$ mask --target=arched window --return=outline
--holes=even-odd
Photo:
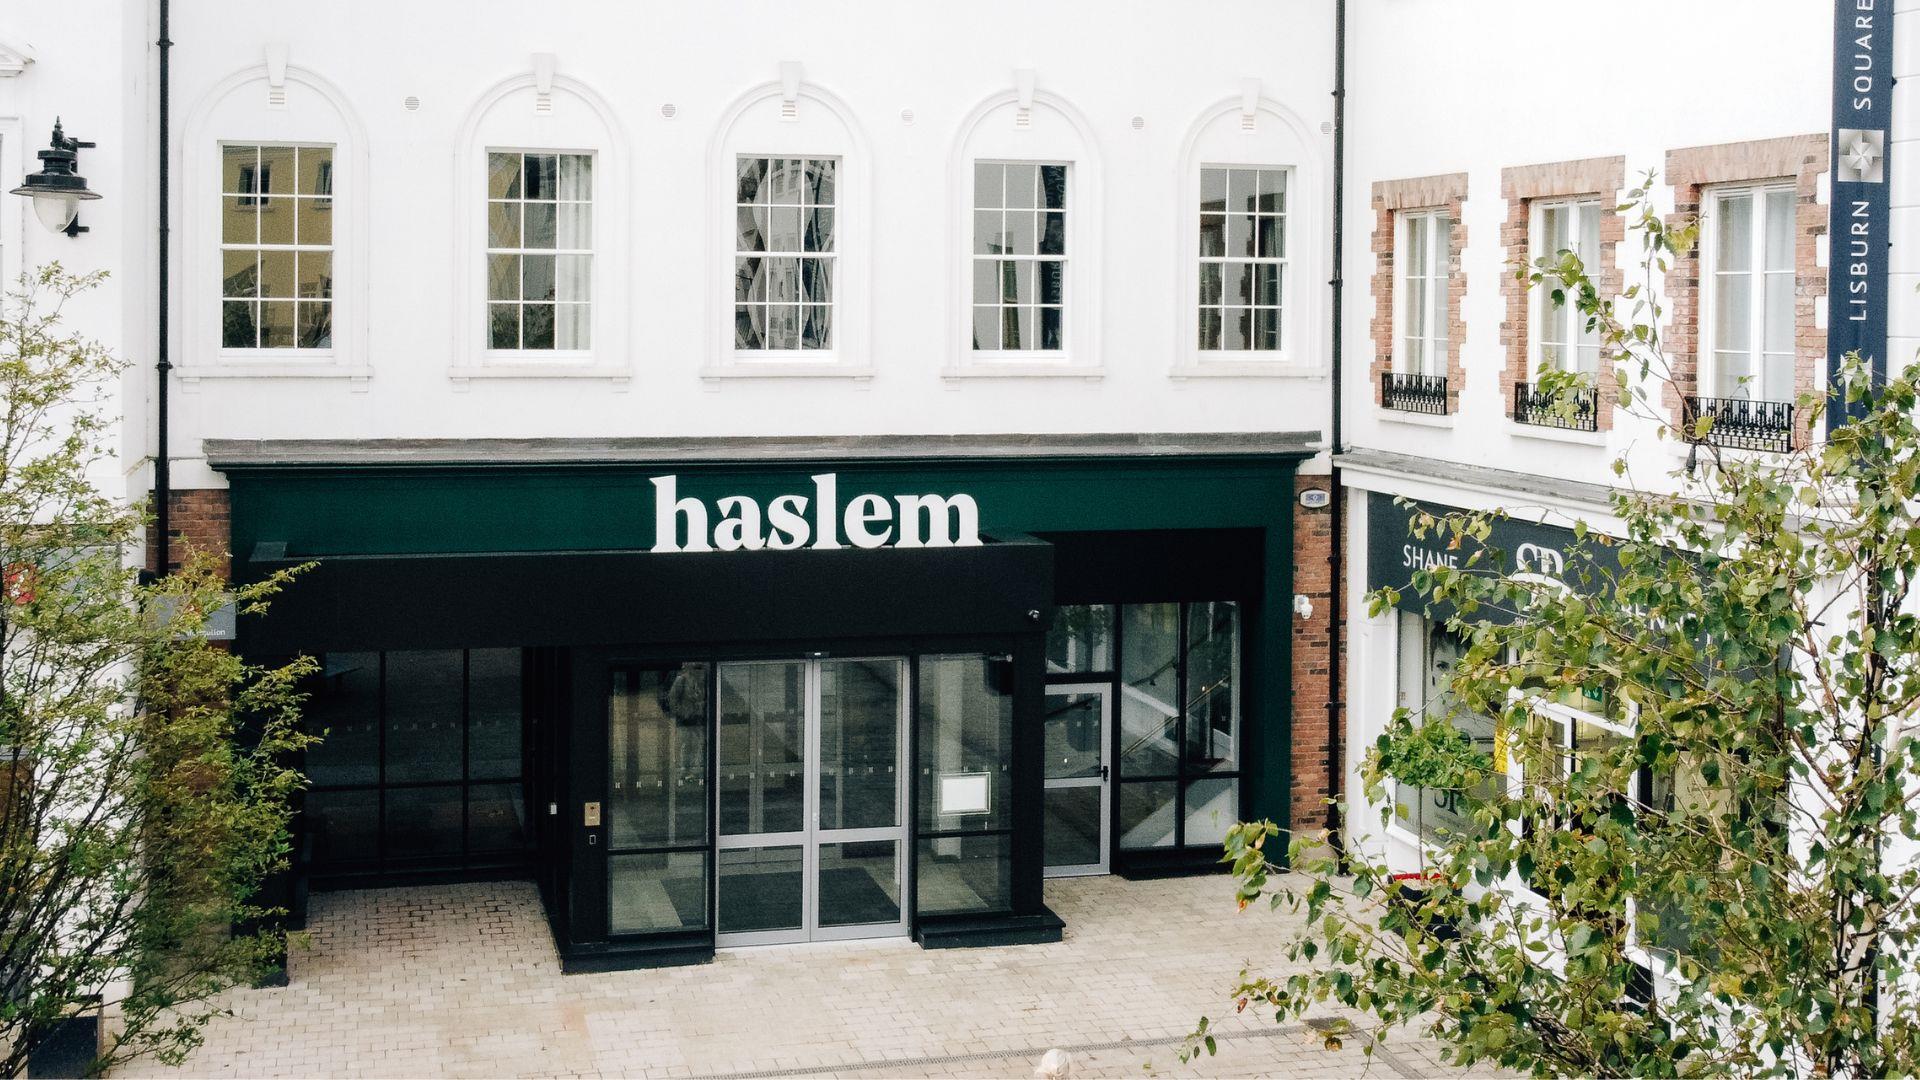
[[[872,372],[869,350],[872,192],[867,141],[846,106],[833,94],[800,79],[797,65],[783,65],[782,78],[749,90],[724,114],[709,146],[708,315],[710,348],[704,378],[803,376],[869,377]]]
[[[368,198],[365,131],[338,89],[312,71],[286,64],[283,49],[275,59],[233,74],[210,90],[187,116],[180,145],[182,258],[180,377],[186,380],[227,376],[369,377],[366,328]]]
[[[499,82],[470,110],[457,135],[454,182],[454,379],[588,377],[626,381],[632,370],[628,291],[630,263],[628,146],[607,102],[579,81],[554,73],[552,56],[535,55],[534,71]]]
[[[1323,317],[1328,266],[1324,202],[1329,189],[1324,156],[1308,127],[1296,113],[1250,90],[1208,109],[1191,128],[1182,147],[1179,192],[1175,297],[1179,298],[1182,349],[1176,361],[1175,375],[1287,375],[1319,372],[1325,365]]]
[[[963,122],[950,157],[951,257],[953,280],[949,376],[1091,375],[1099,372],[1100,245],[1103,237],[1100,165],[1091,129],[1079,112],[1060,97],[1033,88],[1031,72],[1020,72],[1013,87],[980,103]]]

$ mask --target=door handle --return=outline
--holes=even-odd
[[[1100,768],[1100,777],[1103,782],[1107,781],[1109,778],[1109,767],[1103,764]]]

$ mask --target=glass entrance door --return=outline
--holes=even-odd
[[[1046,873],[1050,876],[1101,874],[1109,872],[1110,773],[1109,752],[1110,691],[1107,684],[1053,685],[1047,690],[1044,735],[1046,762],[1044,781],[1045,836],[1044,843]]]
[[[907,684],[905,660],[891,658],[726,662],[718,670],[717,835],[717,943],[723,946],[906,934],[902,896],[905,831],[903,762]]]

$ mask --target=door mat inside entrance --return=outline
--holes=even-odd
[[[726,874],[720,885],[718,932],[730,933],[799,928],[802,880],[798,871]],[[866,870],[841,866],[820,871],[819,920],[822,926],[846,926],[898,922],[900,912],[898,903]],[[698,881],[676,880],[667,883],[668,894],[684,920],[691,914],[704,918],[704,890]]]

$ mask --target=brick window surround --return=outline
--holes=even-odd
[[[1601,208],[1598,266],[1586,268],[1603,298],[1617,297],[1624,286],[1616,258],[1617,245],[1624,239],[1625,221],[1614,211],[1625,186],[1625,156],[1614,156],[1507,168],[1502,170],[1502,196],[1508,207],[1502,234],[1507,264],[1501,280],[1505,312],[1501,335],[1506,355],[1500,382],[1502,410],[1510,414],[1515,384],[1532,381],[1529,354],[1531,285],[1516,273],[1532,261],[1530,229],[1533,204],[1538,200],[1578,197],[1597,197]],[[1610,430],[1616,394],[1604,357],[1596,395],[1598,431]]]
[[[1466,282],[1461,263],[1468,237],[1462,208],[1468,193],[1468,174],[1454,173],[1424,177],[1376,182],[1372,187],[1371,203],[1376,218],[1371,240],[1375,261],[1371,288],[1375,306],[1370,329],[1374,350],[1371,376],[1375,405],[1382,405],[1382,376],[1393,369],[1396,341],[1396,248],[1398,216],[1401,211],[1444,210],[1449,214],[1447,353],[1447,415],[1455,414],[1464,383],[1463,354],[1465,327],[1463,316]]]
[[[1667,220],[1673,227],[1699,219],[1706,193],[1713,185],[1771,181],[1792,181],[1795,190],[1794,257],[1795,397],[1814,390],[1826,355],[1826,332],[1815,324],[1818,300],[1827,293],[1827,275],[1818,265],[1818,239],[1828,231],[1828,209],[1818,203],[1818,178],[1829,170],[1829,146],[1826,134],[1805,135],[1670,150],[1666,156],[1665,179],[1674,189],[1675,209]],[[1665,279],[1668,324],[1662,328],[1673,380],[1663,388],[1663,409],[1675,425],[1681,424],[1681,396],[1700,394],[1700,335],[1703,301],[1699,245],[1675,261]],[[1796,422],[1793,433],[1794,446],[1804,445],[1807,432]]]

